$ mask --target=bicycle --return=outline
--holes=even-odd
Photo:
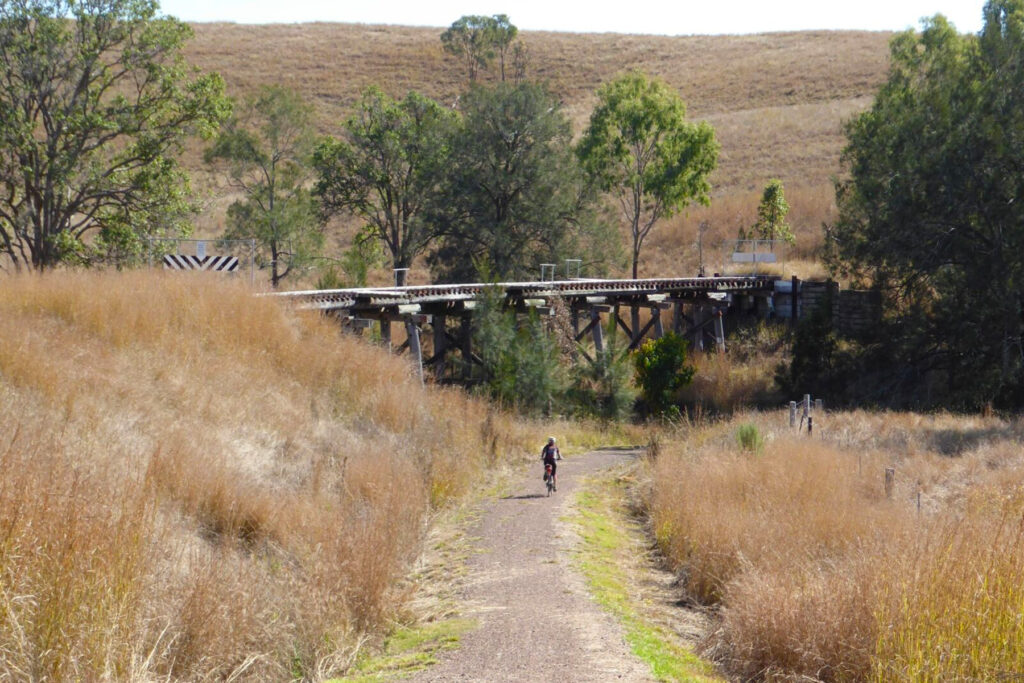
[[[547,491],[547,496],[550,496],[555,486],[554,477],[552,471],[553,467],[549,464],[545,464],[545,472],[544,479],[546,483]]]

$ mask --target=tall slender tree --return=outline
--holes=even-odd
[[[790,208],[784,196],[784,189],[782,181],[778,179],[771,179],[763,191],[761,200],[758,206],[756,223],[751,227],[751,233],[764,240],[783,240],[791,244],[796,241],[790,226],[785,220]]]
[[[293,91],[281,86],[264,86],[253,96],[246,100],[206,154],[207,162],[226,162],[230,182],[244,197],[228,207],[225,237],[231,239],[255,239],[260,246],[258,259],[269,268],[271,284],[276,288],[283,279],[318,255],[323,243],[322,224],[319,220],[308,187],[312,176],[311,157],[314,142],[312,126],[312,107]]]
[[[502,82],[506,81],[506,59],[512,52],[513,42],[518,34],[518,29],[515,25],[511,24],[509,17],[504,14],[499,14],[492,17],[491,34],[491,39],[498,56],[500,69],[500,79]]]

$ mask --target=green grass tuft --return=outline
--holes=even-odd
[[[456,648],[462,635],[476,626],[475,619],[454,618],[414,627],[401,627],[388,636],[380,653],[363,657],[355,665],[352,675],[333,680],[337,683],[359,683],[401,678],[437,663],[436,653]]]
[[[669,631],[647,619],[631,586],[624,564],[629,560],[631,541],[624,503],[624,485],[606,476],[587,480],[586,489],[577,495],[576,501],[579,513],[574,520],[582,541],[576,560],[596,601],[615,616],[624,627],[626,639],[633,653],[649,665],[654,676],[661,681],[717,681],[712,665],[698,657],[686,647],[679,643]]]

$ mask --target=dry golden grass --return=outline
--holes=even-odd
[[[676,442],[662,444],[652,471],[651,520],[660,546],[681,573],[694,600],[720,605],[720,628],[705,646],[729,670],[742,678],[809,677],[819,680],[989,680],[1020,670],[1024,657],[1021,621],[1024,554],[1020,494],[1024,424],[992,418],[852,412],[815,416],[815,439],[791,432],[786,414],[775,412],[748,415],[692,430]],[[743,449],[736,438],[740,424],[753,424],[765,440],[761,451]],[[897,468],[893,499],[887,499],[883,484],[885,467]]]
[[[822,31],[741,36],[648,36],[609,34],[576,34],[526,31],[520,37],[529,54],[528,77],[546,82],[561,97],[579,135],[590,116],[598,87],[623,71],[636,68],[661,78],[677,89],[687,104],[690,118],[707,120],[714,125],[723,148],[718,169],[712,176],[713,200],[710,208],[696,208],[657,227],[643,255],[642,272],[651,275],[686,274],[696,269],[696,230],[701,220],[711,223],[708,239],[717,244],[736,235],[737,226],[752,224],[761,190],[772,177],[784,181],[797,243],[796,255],[811,258],[820,242],[821,224],[835,218],[831,177],[839,173],[838,155],[843,144],[840,123],[868,106],[888,66],[888,33]],[[221,71],[233,95],[244,95],[264,83],[286,83],[314,102],[319,132],[339,135],[341,124],[365,87],[374,83],[396,97],[413,88],[450,105],[466,85],[458,60],[445,59],[439,39],[442,29],[340,24],[250,25],[195,24],[195,38],[187,47],[186,58],[203,69]],[[215,178],[203,170],[194,149],[187,163],[198,171],[197,185],[211,192],[210,206],[198,223],[203,235],[219,231],[227,202]],[[345,245],[356,225],[335,225],[336,240]],[[379,284],[391,276],[381,272]]]
[[[427,511],[462,493],[488,464],[515,461],[532,448],[523,425],[458,391],[421,388],[408,363],[340,333],[319,317],[297,313],[222,280],[131,274],[61,274],[5,280],[0,291],[0,504],[0,677],[35,680],[254,679],[318,678],[345,670],[361,634],[377,628],[400,610],[404,596],[399,581],[419,551]]]

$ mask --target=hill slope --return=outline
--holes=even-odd
[[[459,494],[487,463],[519,451],[516,423],[458,391],[421,387],[407,362],[338,332],[325,317],[298,314],[220,280],[130,274],[9,278],[0,289],[0,668],[0,676],[36,680],[201,680],[242,676],[252,680],[316,679],[345,669],[360,637],[394,616],[403,599],[396,585],[420,549],[425,518],[432,506]]]
[[[887,72],[889,33],[862,32],[808,32],[737,36],[697,36],[681,37],[523,32],[520,37],[529,54],[528,77],[546,82],[561,97],[579,133],[589,117],[597,87],[624,70],[636,68],[664,79],[681,93],[691,117],[713,123],[723,148],[719,168],[713,176],[713,205],[664,222],[652,236],[644,269],[652,273],[678,272],[681,260],[689,267],[695,260],[696,225],[704,219],[711,223],[710,240],[734,237],[738,226],[753,223],[761,188],[775,176],[785,183],[800,253],[809,254],[819,241],[821,223],[834,217],[831,177],[839,173],[839,154],[843,144],[841,123],[867,106]],[[286,83],[315,102],[320,131],[335,134],[363,88],[374,83],[395,96],[414,88],[445,103],[454,103],[466,80],[456,60],[444,58],[439,38],[442,29],[336,24],[252,25],[232,24],[196,24],[194,40],[187,47],[187,58],[202,68],[221,72],[233,94],[241,95],[264,83]],[[200,224],[207,231],[222,223],[224,202],[215,202]]]

